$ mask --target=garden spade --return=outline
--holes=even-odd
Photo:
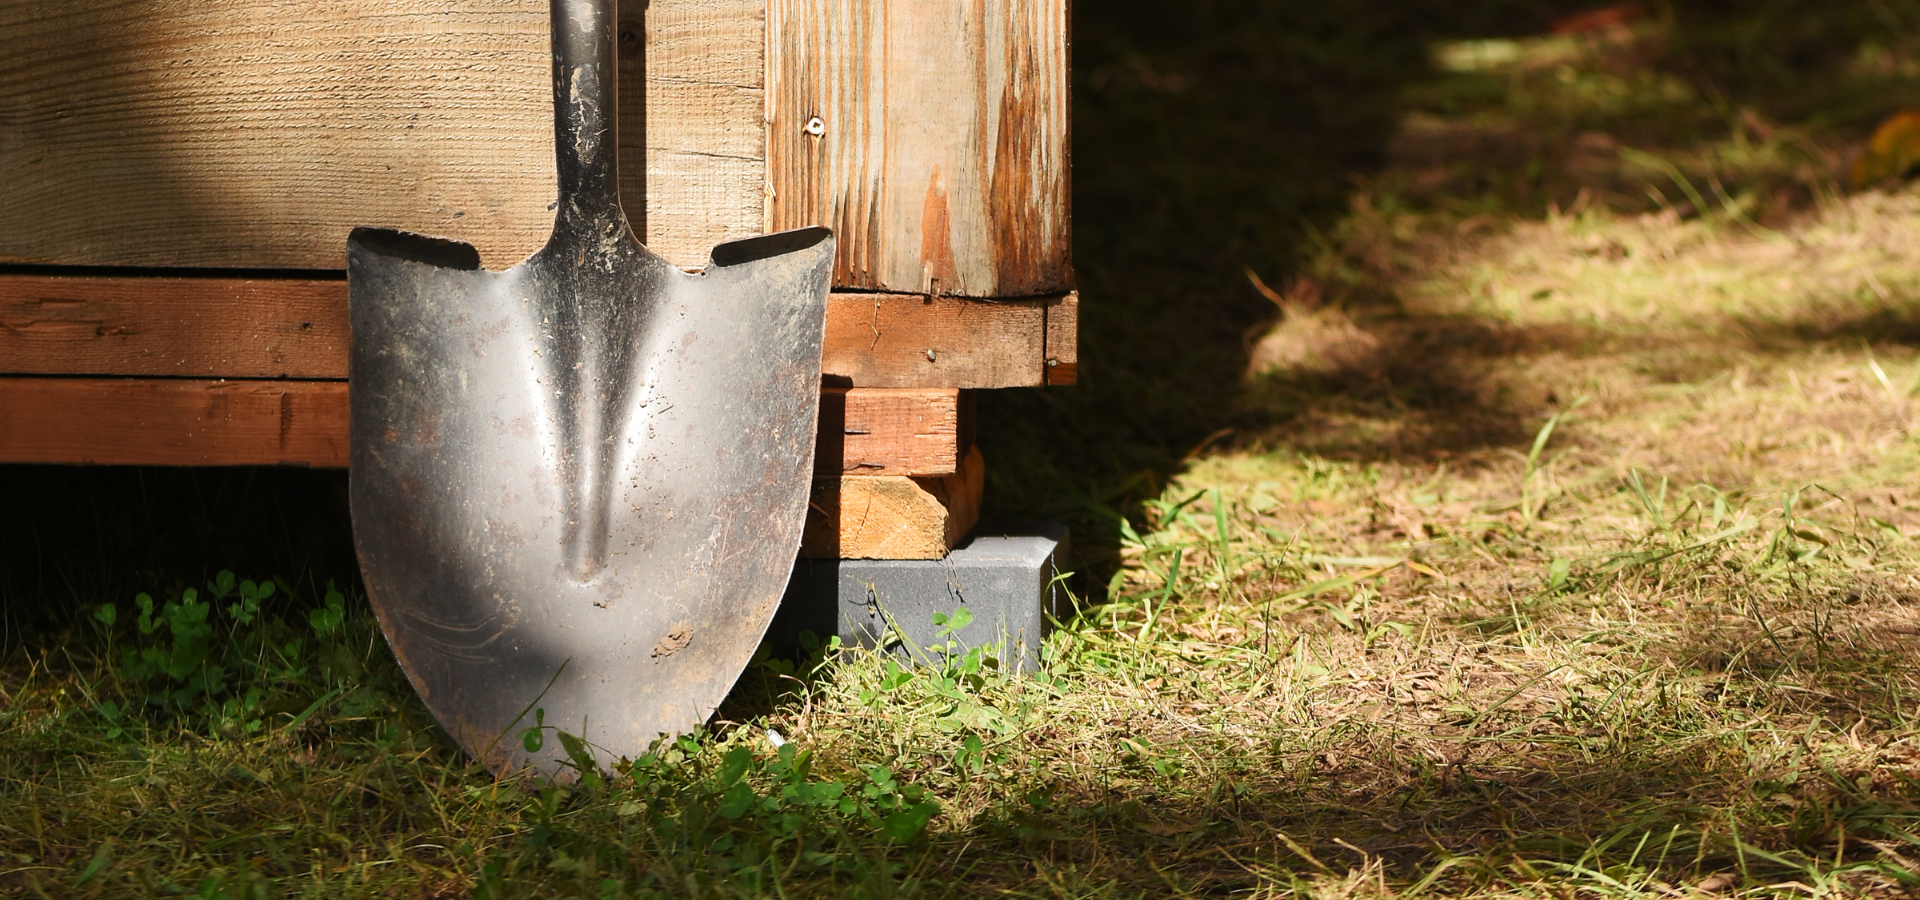
[[[783,591],[799,545],[812,469],[832,238],[824,229],[806,229],[718,245],[706,270],[689,274],[650,252],[631,233],[616,191],[614,12],[611,0],[552,0],[552,27],[558,197],[555,227],[545,248],[505,272],[487,271],[467,244],[382,229],[356,228],[348,240],[351,346],[350,494],[356,544],[370,600],[396,656],[428,708],[462,746],[500,773],[527,768],[549,776],[644,753],[656,739],[694,729],[710,716],[755,652]]]

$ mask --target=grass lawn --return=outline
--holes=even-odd
[[[1041,672],[1004,673],[974,653],[916,669],[856,650],[754,665],[710,729],[564,787],[498,781],[460,756],[401,679],[355,585],[338,476],[311,473],[6,470],[0,685],[0,895],[44,897],[1265,897],[1695,897],[1908,896],[1920,886],[1920,239],[1920,188],[1899,181],[1846,190],[1851,155],[1882,117],[1920,99],[1920,2],[1655,3],[1622,25],[1548,35],[1576,5],[1488,2],[1199,3],[1193,9],[1118,0],[1076,8],[1076,258],[1083,288],[1082,385],[982,398],[992,512],[1070,521],[1079,547],[1081,613],[1048,642]]]

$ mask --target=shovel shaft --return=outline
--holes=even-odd
[[[612,227],[625,228],[625,218],[619,206],[616,127],[617,91],[614,0],[552,0],[552,40],[556,162],[559,197],[554,240],[603,234]]]

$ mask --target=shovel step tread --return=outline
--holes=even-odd
[[[347,285],[341,279],[268,275],[229,277],[71,274],[72,270],[0,272],[0,374],[342,379],[347,376]],[[882,293],[835,292],[829,299],[823,366],[829,378],[847,386],[903,388],[999,388],[1071,383],[1076,361],[1077,293],[997,300]]]

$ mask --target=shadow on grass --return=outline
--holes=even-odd
[[[1834,624],[1833,609],[1861,597],[1782,600],[1769,612],[1776,632],[1727,610],[1648,653],[1676,677],[1572,687],[1485,672],[1466,706],[1409,687],[1433,671],[1389,675],[1345,699],[1301,697],[1251,706],[1224,732],[1191,718],[1177,689],[1152,711],[1109,722],[1112,757],[1078,743],[1096,777],[1035,770],[1039,785],[977,816],[963,834],[981,856],[943,864],[1020,883],[1069,874],[1081,884],[1112,884],[1143,893],[1221,896],[1280,884],[1379,876],[1402,888],[1451,865],[1439,882],[1447,893],[1551,884],[1555,893],[1634,897],[1707,880],[1816,884],[1843,872],[1855,880],[1916,883],[1901,858],[1920,823],[1919,753],[1901,736],[1911,721],[1910,663],[1916,640],[1908,617],[1864,629]],[[1042,723],[1023,740],[1074,745],[1080,735]],[[1392,648],[1364,649],[1347,644],[1353,658],[1391,659]],[[1324,884],[1308,896],[1373,896],[1326,891]],[[1283,653],[1274,663],[1283,672],[1294,663]],[[1791,748],[1771,757],[1757,747]],[[1029,745],[1028,757],[1054,756]]]
[[[1274,313],[1243,275],[1249,266],[1274,284],[1296,271],[1311,240],[1347,213],[1355,180],[1384,166],[1409,86],[1432,76],[1428,44],[1442,36],[1537,33],[1575,4],[1536,2],[1366,2],[1333,4],[1193,3],[1178,11],[1139,1],[1075,7],[1075,257],[1082,293],[1080,384],[1063,390],[990,392],[983,398],[981,435],[990,459],[989,508],[1070,519],[1097,565],[1112,556],[1113,529],[1089,511],[1093,505],[1121,509],[1156,490],[1195,447],[1223,428],[1244,424],[1236,410],[1249,333]],[[1438,369],[1398,383],[1416,394],[1455,398],[1472,394]],[[1314,389],[1335,396],[1352,386],[1335,381]],[[1505,440],[1513,429],[1501,426],[1490,439]]]
[[[978,845],[1023,846],[1027,861],[1008,855],[968,871],[1020,884],[1049,872],[1070,871],[1083,883],[1107,883],[1138,891],[1219,896],[1284,883],[1367,873],[1375,865],[1391,884],[1413,884],[1450,860],[1463,861],[1440,884],[1513,887],[1546,879],[1605,892],[1608,879],[1688,884],[1716,873],[1748,871],[1763,883],[1804,877],[1807,872],[1876,858],[1871,841],[1900,841],[1915,813],[1910,802],[1888,794],[1893,785],[1863,788],[1847,773],[1795,792],[1804,806],[1737,835],[1727,831],[1724,809],[1766,806],[1745,772],[1728,763],[1720,748],[1702,744],[1672,753],[1624,753],[1597,761],[1576,752],[1489,763],[1420,760],[1394,774],[1381,758],[1373,771],[1352,764],[1324,766],[1298,781],[1253,771],[1227,782],[1212,798],[1176,799],[1080,784],[1055,784],[1041,806],[999,811],[976,821],[968,833]],[[1850,853],[1835,840],[1843,829],[1853,842]],[[1392,757],[1396,747],[1361,749]]]
[[[1845,628],[1788,639],[1783,649],[1748,629],[1738,650],[1725,623],[1715,623],[1712,639],[1743,662],[1693,677],[1549,687],[1520,673],[1483,672],[1471,707],[1411,687],[1431,672],[1386,676],[1356,697],[1263,697],[1221,729],[1176,688],[1148,709],[1109,709],[1100,740],[1089,740],[1082,723],[1039,720],[1006,741],[987,769],[1019,786],[998,785],[988,806],[926,848],[906,851],[907,868],[936,882],[988,888],[1048,883],[1065,896],[1224,896],[1301,882],[1377,876],[1401,890],[1442,868],[1441,893],[1478,895],[1471,887],[1524,894],[1544,881],[1554,893],[1608,896],[1678,893],[1713,876],[1755,884],[1816,883],[1839,871],[1858,881],[1912,877],[1894,864],[1920,822],[1914,747],[1888,736],[1908,722],[1911,692],[1898,687],[1915,639],[1908,633],[1849,646]],[[1682,639],[1651,654],[1669,664],[1698,664],[1702,648]],[[1345,648],[1382,663],[1394,649],[1362,650],[1356,641]],[[1284,652],[1271,663],[1284,681],[1295,661]],[[1375,892],[1338,893],[1320,885],[1306,896],[1374,896]]]
[[[1075,10],[1075,256],[1082,294],[1080,385],[1060,390],[986,392],[980,435],[990,462],[988,516],[1058,518],[1073,524],[1082,564],[1100,572],[1117,557],[1115,514],[1131,514],[1199,449],[1223,438],[1358,459],[1431,459],[1492,448],[1522,446],[1538,428],[1542,397],[1509,397],[1485,379],[1491,363],[1546,344],[1584,340],[1577,334],[1531,336],[1469,317],[1422,317],[1384,305],[1375,311],[1391,323],[1375,364],[1243,387],[1249,341],[1275,311],[1247,282],[1247,267],[1275,286],[1298,272],[1350,208],[1351,197],[1394,163],[1396,133],[1414,101],[1433,102],[1439,76],[1427,55],[1435,40],[1543,34],[1555,19],[1597,4],[1455,0],[1397,3],[1360,1],[1325,4],[1192,3],[1175,12],[1142,1],[1078,5]],[[1899,102],[1907,74],[1863,72],[1860,53],[1920,32],[1920,6],[1900,2],[1841,9],[1793,0],[1761,8],[1729,3],[1676,3],[1660,12],[1673,26],[1658,73],[1697,99],[1692,105],[1593,112],[1537,111],[1552,128],[1518,123],[1522,158],[1497,158],[1475,143],[1461,160],[1489,196],[1429,197],[1427,201],[1531,213],[1571,201],[1579,180],[1562,171],[1524,175],[1528,167],[1582,165],[1573,137],[1596,127],[1681,147],[1724,138],[1733,119],[1789,121],[1860,135]],[[1343,410],[1409,419],[1412,427],[1323,435],[1315,423]],[[1808,200],[1803,186],[1754,185],[1795,204]],[[1860,323],[1884,341],[1888,323]],[[1482,76],[1480,87],[1498,94],[1502,83]],[[1780,336],[1823,342],[1835,334]]]

